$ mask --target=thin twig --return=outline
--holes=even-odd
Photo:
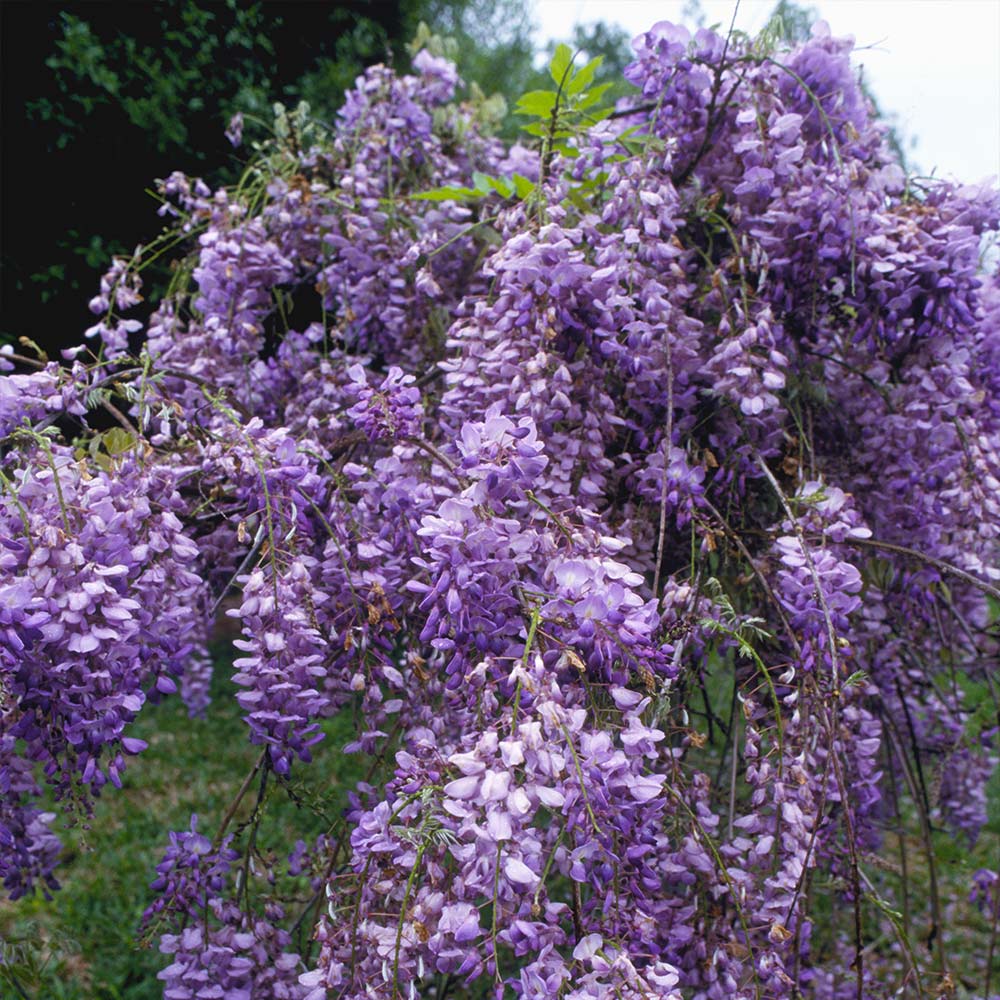
[[[1000,600],[1000,589],[989,584],[966,571],[944,560],[905,546],[872,538],[850,538],[846,544],[865,546],[898,553],[930,565],[944,573],[960,579],[983,592]]]
[[[661,487],[658,534],[657,549],[653,588],[653,597],[657,600],[665,544],[666,524],[666,509],[668,476],[672,449],[673,415],[674,398],[673,393],[673,370],[669,328],[664,330],[664,343],[667,371],[667,407],[663,467],[663,477]]]
[[[16,353],[4,354],[0,355],[0,359],[4,359],[18,363],[25,364],[40,370],[45,368],[47,365],[45,362]]]
[[[265,525],[261,524],[256,533],[252,547],[236,571],[221,591],[213,604],[209,616],[210,620],[214,620],[220,606],[234,584],[247,570],[259,551],[265,537]]]
[[[430,455],[461,480],[463,479],[456,463],[454,462],[433,445],[422,438],[410,436],[403,439],[408,443],[413,444]]]
[[[102,400],[102,406],[127,432],[137,438],[140,436],[137,428],[127,416],[113,404],[106,400]]]
[[[265,761],[268,751],[266,747],[259,756],[252,769],[245,779],[223,818],[219,829],[216,835],[216,844],[220,844],[227,828],[255,777]]]
[[[736,0],[729,29],[716,71],[706,115],[706,126],[704,135],[699,148],[690,162],[673,180],[676,187],[682,186],[690,177],[710,147],[713,134],[716,127],[715,112],[724,72],[727,68],[726,59],[740,5],[740,0]],[[732,87],[723,102],[723,107],[727,106],[729,100],[742,78],[742,76]]]

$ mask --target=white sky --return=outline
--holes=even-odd
[[[1000,175],[1000,0],[805,0],[801,6],[816,8],[836,35],[853,35],[860,50],[854,54],[884,111],[896,114],[912,168],[973,182]],[[534,0],[535,20],[540,29],[540,41],[566,40],[574,24],[604,21],[619,24],[635,36],[662,19],[681,23],[682,0]],[[761,30],[774,6],[774,0],[741,0],[735,27],[751,33]],[[733,15],[733,0],[701,0],[709,25],[720,22],[726,31]]]

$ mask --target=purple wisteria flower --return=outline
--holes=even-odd
[[[405,438],[412,435],[418,430],[422,413],[419,390],[413,387],[414,376],[404,374],[400,368],[393,366],[377,388],[370,387],[367,380],[367,370],[358,363],[346,370],[350,380],[347,391],[359,401],[346,412],[360,424],[370,440]]]

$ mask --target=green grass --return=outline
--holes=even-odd
[[[109,787],[96,804],[92,819],[69,827],[57,820],[52,826],[64,843],[62,863],[56,873],[62,887],[49,902],[38,895],[11,903],[0,899],[0,934],[10,965],[0,965],[0,996],[36,1000],[160,1000],[163,986],[155,976],[170,960],[158,952],[155,934],[151,943],[138,940],[140,915],[154,898],[149,886],[166,845],[168,830],[187,830],[192,812],[199,815],[199,831],[212,838],[242,782],[259,756],[260,748],[250,744],[226,661],[218,662],[206,719],[190,719],[178,697],[147,709],[129,732],[149,742],[149,750],[130,760],[121,791]],[[353,730],[348,711],[325,724],[328,738],[315,749],[316,760],[310,765],[294,764],[292,774],[298,799],[318,806],[297,805],[272,777],[257,838],[257,848],[281,862],[298,838],[308,841],[329,828],[329,818],[338,816],[346,793],[360,777],[361,760],[338,752]],[[258,785],[255,780],[228,830],[237,833],[253,808]]]

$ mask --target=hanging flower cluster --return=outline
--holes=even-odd
[[[376,66],[360,78],[328,135],[291,116],[237,189],[217,191],[177,174],[163,183],[164,212],[193,248],[146,322],[118,317],[138,305],[142,257],[115,262],[94,302],[96,355],[6,376],[0,388],[0,874],[12,898],[55,883],[58,849],[42,794],[83,809],[145,746],[127,731],[148,701],[181,690],[192,712],[210,712],[205,644],[223,609],[239,624],[233,679],[257,760],[259,797],[250,817],[226,835],[249,778],[214,840],[196,828],[171,834],[143,924],[160,938],[165,998],[394,998],[480,996],[705,1000],[919,996],[952,976],[932,842],[942,828],[974,847],[990,830],[987,787],[997,763],[997,602],[1000,598],[1000,284],[980,267],[980,243],[1000,225],[997,190],[907,181],[850,65],[850,45],[822,30],[793,51],[661,23],[637,39],[627,78],[637,93],[596,115],[588,77],[557,52],[554,91],[525,97],[541,146],[507,149],[488,134],[474,102],[458,103],[452,64],[423,51],[407,77]],[[317,754],[362,754],[369,766],[330,830],[314,842],[258,844],[266,788],[292,791]],[[995,873],[984,868],[964,888],[994,920]],[[969,996],[989,979],[985,943],[978,967],[962,971]],[[331,719],[350,715],[356,732],[346,745],[333,745]]]

